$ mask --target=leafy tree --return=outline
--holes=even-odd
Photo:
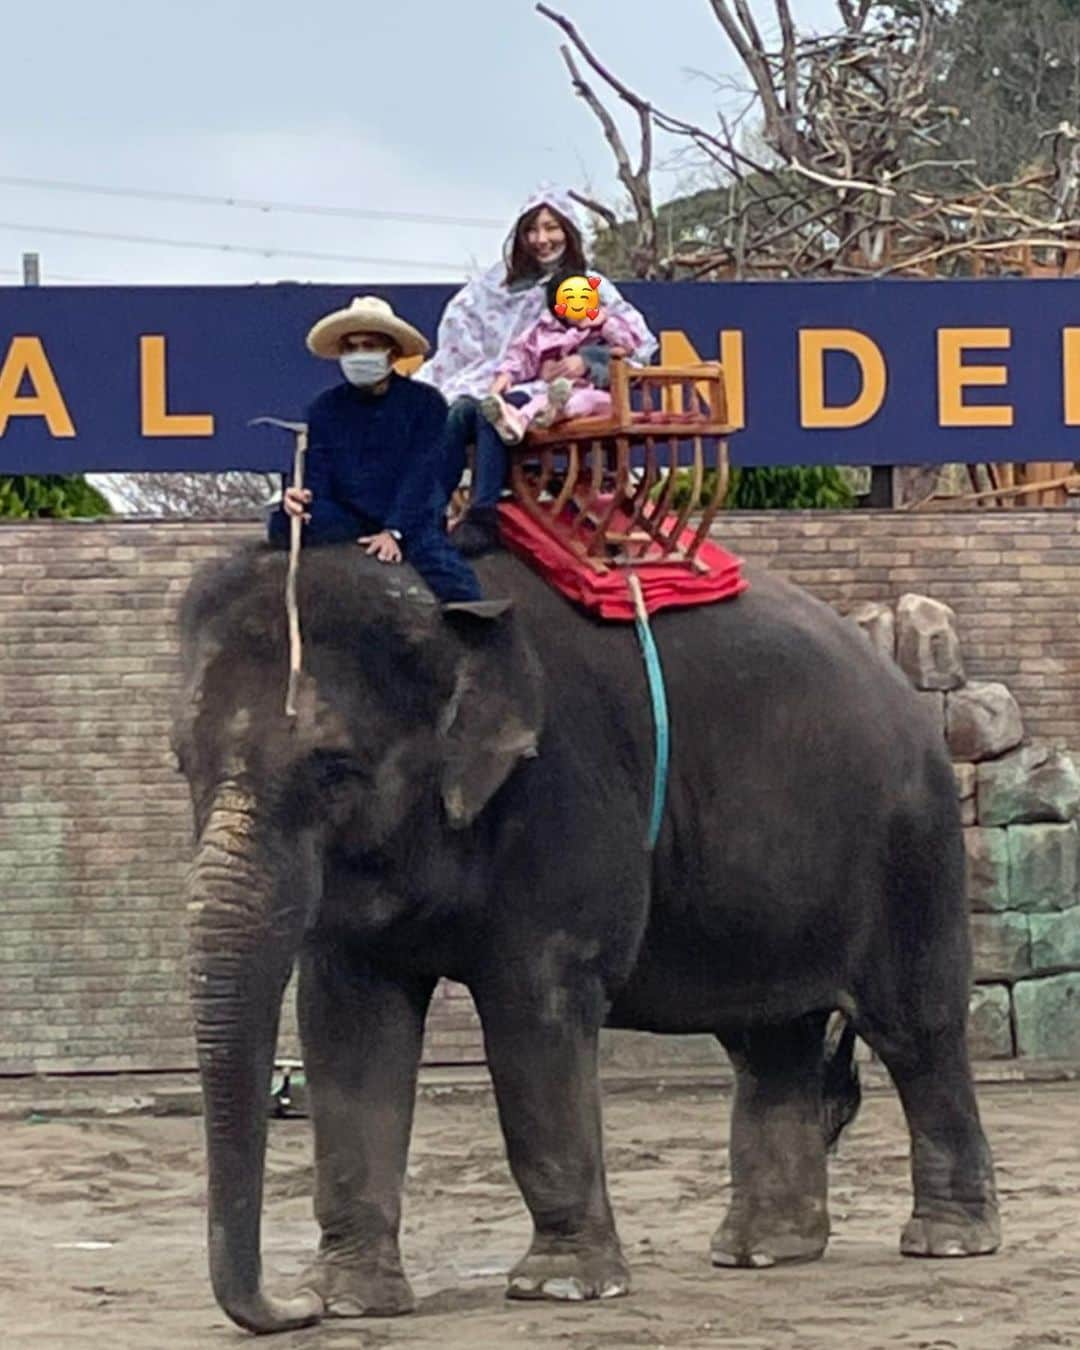
[[[0,517],[24,519],[67,519],[104,516],[112,514],[112,509],[105,497],[80,475],[1,475],[0,480]]]
[[[961,0],[949,22],[941,28],[939,90],[957,112],[946,141],[951,155],[975,160],[984,181],[1004,181],[1035,162],[1047,160],[1054,151],[1046,135],[1066,120],[1075,124],[1080,116],[1080,0]]]

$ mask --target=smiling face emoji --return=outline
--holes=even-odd
[[[600,302],[599,297],[600,277],[589,276],[569,276],[561,282],[556,290],[553,311],[557,316],[570,323],[581,324],[595,320],[598,316]]]

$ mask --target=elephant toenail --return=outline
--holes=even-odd
[[[543,1286],[543,1292],[551,1298],[568,1301],[583,1301],[586,1297],[584,1287],[580,1281],[573,1278],[557,1278],[547,1280]]]

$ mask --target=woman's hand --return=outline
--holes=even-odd
[[[509,389],[511,381],[509,376],[505,374],[499,374],[494,381],[489,392],[495,396],[501,396]]]
[[[375,556],[381,563],[400,563],[402,559],[402,553],[399,543],[387,529],[376,534],[359,538],[357,543],[364,548],[368,556]]]
[[[311,516],[306,510],[306,506],[312,502],[312,493],[306,489],[298,489],[294,487],[287,487],[283,495],[283,507],[287,516],[300,518],[304,523],[310,522]]]

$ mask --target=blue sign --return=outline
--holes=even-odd
[[[874,464],[1080,460],[1080,283],[1073,280],[1004,279],[971,281],[628,283],[621,288],[661,337],[663,360],[724,360],[733,420],[741,428],[730,443],[736,464]],[[334,365],[309,356],[303,340],[313,321],[369,288],[289,284],[250,287],[0,288],[0,473],[91,471],[281,469],[291,461],[289,437],[248,424],[259,415],[300,421],[311,398],[339,377]],[[452,285],[372,287],[432,339]]]

